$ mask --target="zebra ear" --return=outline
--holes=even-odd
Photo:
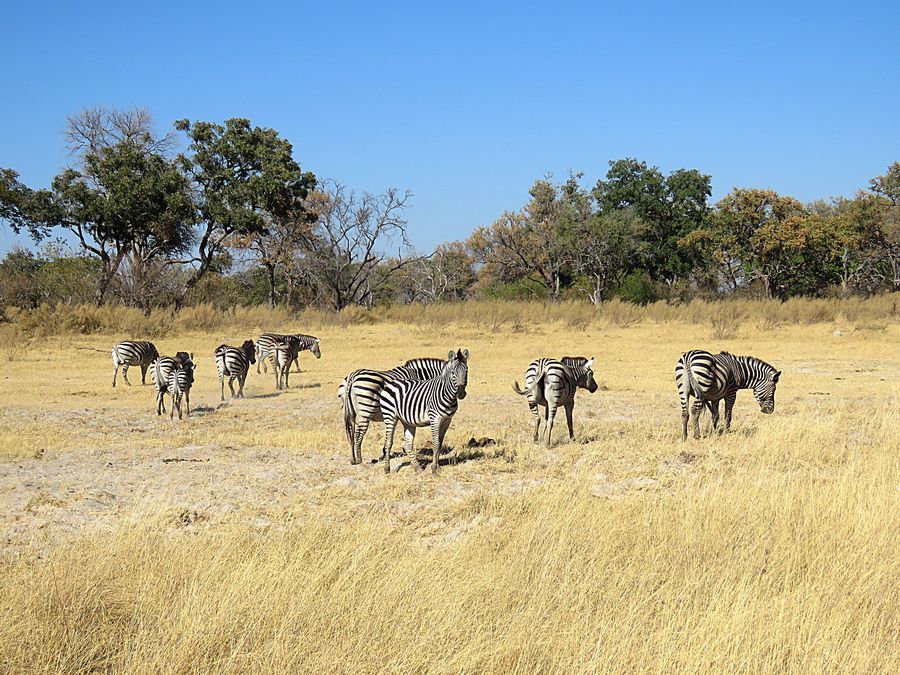
[[[773,383],[777,383],[779,380],[781,373],[781,371],[776,371],[772,377],[772,379]]]
[[[592,356],[586,363],[585,365],[589,368],[592,368],[594,363],[595,358]]]
[[[192,351],[189,355],[191,360],[193,361],[194,355],[194,354]]]
[[[468,360],[469,356],[469,350],[467,349],[463,349],[465,350],[458,351],[458,358],[464,362]]]
[[[448,351],[448,358],[447,360],[449,361],[454,359],[455,355],[452,349]]]

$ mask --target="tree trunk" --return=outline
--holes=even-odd
[[[275,265],[270,263],[265,263],[264,265],[268,273],[269,291],[269,305],[273,310],[276,306],[276,290]]]

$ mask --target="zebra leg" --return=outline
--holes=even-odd
[[[720,417],[719,410],[720,403],[718,399],[715,401],[708,401],[707,406],[712,416],[712,422],[713,430],[721,433],[721,430],[718,429],[718,425]]]
[[[416,472],[421,471],[422,467],[418,460],[417,454],[415,450],[415,438],[416,428],[413,426],[404,424],[404,436],[402,444],[403,451],[410,457],[411,463]]]
[[[282,369],[283,375],[283,388],[285,389],[289,388],[289,384],[290,362]]]
[[[116,379],[119,368],[119,364],[118,363],[114,361],[114,374],[112,382],[112,386],[115,387],[116,385]]]
[[[146,385],[146,374],[148,370],[149,365],[141,365],[142,386]]]
[[[128,367],[129,367],[127,363],[122,365],[122,370],[123,378],[125,382],[128,386],[131,386],[131,384],[128,380],[127,375]]]
[[[442,440],[441,427],[444,422],[443,418],[432,418],[431,423],[431,427],[433,447],[433,455],[431,469],[433,473],[438,473],[440,466],[440,455]]]
[[[295,372],[299,373],[302,372],[299,366],[299,356],[295,356],[293,360],[293,363],[295,367]]]
[[[280,391],[281,389],[281,376],[277,364],[273,369],[274,371],[276,386],[276,390]]]
[[[219,399],[223,402],[225,401],[224,392],[224,376],[220,376],[220,380],[221,390],[220,395],[221,399]]]
[[[393,443],[393,439],[396,423],[396,417],[385,417],[385,439],[383,451],[385,462],[385,474],[390,474],[390,456]]]
[[[691,414],[693,421],[693,435],[695,439],[699,439],[701,435],[700,433],[699,418],[705,403],[699,400],[695,400],[691,407]]]
[[[178,400],[174,392],[172,395],[172,399],[170,411],[170,420],[174,420],[174,414],[177,406],[179,409],[179,418],[181,418],[180,409],[180,405],[178,404]]]
[[[443,444],[446,433],[449,428],[452,418],[453,417],[446,417],[442,422],[440,427],[440,431],[439,442],[441,448],[443,448]],[[456,453],[454,453],[454,465],[456,462]]]
[[[158,390],[157,395],[157,412],[158,416],[159,416],[166,412],[164,405],[164,393],[162,390]]]
[[[184,394],[186,410],[186,416],[189,417],[190,415],[190,394],[188,389]]]
[[[244,398],[243,390],[247,372],[244,372],[243,375],[239,376],[238,377],[239,390],[238,393],[239,398]]]
[[[681,397],[681,409],[683,429],[683,442],[687,440],[688,436],[689,412],[689,397]]]
[[[352,454],[351,463],[354,464],[362,464],[362,442],[369,425],[369,420],[362,420],[357,422],[355,426],[353,443],[351,449]]]
[[[569,440],[574,442],[573,418],[574,400],[565,406],[565,411],[567,420],[567,424],[569,435]]]
[[[231,397],[233,400],[235,397],[235,392],[233,387],[233,383],[235,378],[232,374],[232,376],[229,376],[228,383],[229,388]],[[223,399],[224,401],[224,397],[223,395]]]
[[[557,405],[548,403],[547,414],[547,425],[545,429],[546,439],[546,447],[550,449],[551,443],[551,439],[553,426],[557,409]]]
[[[533,443],[539,443],[540,416],[537,403],[532,401],[528,402],[530,411],[534,419],[534,424]]]
[[[733,392],[725,396],[725,430],[727,433],[730,429],[732,418],[732,413],[736,398],[736,392]]]
[[[260,371],[262,357],[262,353],[257,343],[256,352],[256,356],[257,374],[261,374],[261,369]]]

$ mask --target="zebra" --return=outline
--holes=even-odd
[[[245,340],[240,348],[222,344],[214,351],[217,370],[221,386],[221,400],[224,401],[224,383],[227,375],[228,383],[232,398],[236,398],[233,386],[234,379],[238,379],[239,387],[237,397],[243,398],[243,387],[251,364],[255,363],[255,346],[253,340]]]
[[[154,344],[148,341],[124,341],[115,345],[112,350],[112,359],[114,371],[112,386],[116,387],[116,378],[120,366],[122,367],[123,377],[127,385],[132,386],[127,377],[128,366],[140,366],[142,375],[142,385],[146,384],[146,374],[149,367],[159,354]]]
[[[455,353],[451,350],[439,376],[424,380],[395,380],[385,383],[379,397],[380,410],[385,424],[385,440],[383,453],[386,473],[390,473],[390,456],[396,424],[399,420],[405,429],[404,450],[410,455],[417,470],[421,468],[415,455],[414,440],[417,427],[430,426],[433,446],[432,472],[438,472],[440,454],[445,434],[458,407],[458,401],[466,397],[469,351],[466,349]]]
[[[718,430],[720,399],[725,401],[725,431],[730,430],[733,408],[738,390],[751,388],[763,414],[771,414],[775,408],[775,391],[781,372],[766,362],[751,356],[736,356],[724,351],[716,355],[702,350],[691,350],[681,355],[675,369],[675,379],[680,398],[683,428],[683,441],[687,441],[689,419],[693,416],[693,438],[700,438],[699,416],[705,404],[712,416],[713,429]],[[697,400],[689,406],[691,395]]]
[[[351,452],[351,464],[362,464],[362,442],[371,421],[382,421],[379,399],[380,393],[387,382],[395,380],[424,380],[440,375],[446,363],[442,358],[417,358],[409,360],[402,365],[386,371],[363,369],[352,371],[341,383],[338,390],[338,397],[343,402],[345,429]]]
[[[535,443],[539,442],[540,417],[538,410],[539,405],[545,408],[545,426],[546,446],[550,448],[553,425],[558,406],[562,405],[565,409],[570,442],[574,440],[573,417],[576,390],[580,387],[594,393],[598,388],[593,373],[594,358],[574,357],[564,357],[559,360],[548,358],[537,359],[528,366],[525,376],[526,390],[521,390],[516,380],[513,388],[516,393],[527,397],[529,407],[534,419],[534,430],[533,439]]]
[[[183,366],[172,370],[169,377],[167,388],[172,398],[172,404],[169,418],[173,420],[176,409],[180,420],[182,419],[181,402],[183,396],[186,404],[186,416],[190,417],[190,392],[194,379],[194,374],[195,366],[192,361]]]
[[[306,350],[310,351],[317,359],[321,358],[320,343],[319,338],[310,335],[300,334],[287,335],[287,334],[265,333],[260,335],[256,343],[257,374],[260,374],[260,365],[267,373],[267,367],[265,361],[266,357],[271,357],[276,342],[283,341],[289,341],[292,353],[292,360],[296,367],[296,372],[300,372],[299,363],[299,353]]]
[[[275,374],[276,386],[276,390],[281,390],[289,387],[288,382],[291,364],[295,357],[295,354],[289,341],[278,341],[270,348],[269,355],[273,363],[273,370]]]
[[[157,414],[160,415],[166,412],[164,402],[166,392],[171,394],[168,388],[171,373],[175,370],[187,367],[194,368],[193,359],[193,353],[181,352],[177,352],[176,357],[160,356],[152,364],[151,376],[157,390]]]

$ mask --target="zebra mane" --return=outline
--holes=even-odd
[[[719,355],[728,357],[731,359],[744,361],[756,366],[761,366],[767,369],[771,372],[776,372],[777,368],[759,358],[748,355],[735,355],[723,350]]]
[[[564,356],[560,360],[564,365],[571,366],[585,366],[588,362],[589,359],[579,356],[578,357]]]

